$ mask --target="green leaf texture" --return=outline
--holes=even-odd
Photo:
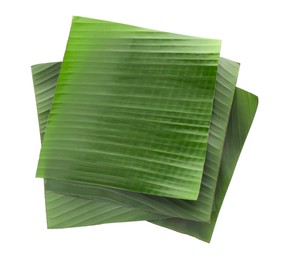
[[[96,199],[80,198],[76,196],[65,195],[48,190],[47,180],[45,180],[45,199],[48,228],[61,228],[100,224],[113,222],[147,220],[163,218],[163,216],[145,211],[124,207],[118,204],[110,203],[101,199]],[[54,94],[59,73],[60,72],[61,62],[41,64],[32,66],[32,70],[35,94],[37,107],[41,141],[43,142],[46,126],[52,103],[52,99]]]
[[[257,98],[253,95],[239,89],[235,94],[225,146],[222,161],[216,196],[216,210],[212,215],[211,224],[201,223],[174,218],[166,220],[162,220],[154,221],[154,223],[185,233],[190,234],[206,241],[210,240],[221,205],[236,163],[251,123],[257,106]],[[46,191],[46,201],[48,225],[50,228],[67,227],[98,224],[112,222],[127,221],[143,219],[154,219],[155,215],[148,212],[144,214],[138,210],[132,211],[128,208],[124,207],[120,207],[115,203],[108,203],[110,207],[106,206],[104,201],[95,201],[56,193],[50,191]],[[45,83],[50,82],[49,78],[54,76],[54,69],[56,68],[58,76],[60,68],[60,63],[51,63],[47,64],[35,65],[32,69],[38,110],[39,109],[39,104],[46,101],[39,93],[44,93],[45,89],[55,89],[55,84],[52,86]],[[44,117],[39,117],[39,123],[43,122],[42,124],[44,133],[45,128],[49,111],[47,109]],[[227,76],[217,76],[217,81],[223,81]],[[246,118],[240,116],[245,115],[245,111],[249,112]],[[57,184],[60,191],[60,185],[65,185],[59,182]],[[123,214],[123,211],[128,212],[127,217]],[[214,102],[214,110],[218,103]],[[227,60],[221,58],[221,61],[226,62]],[[163,218],[163,216],[156,215],[156,217]],[[216,98],[218,89],[216,86]],[[233,147],[235,152],[231,153]],[[119,213],[115,213],[117,208]],[[108,213],[104,214],[106,209]],[[118,216],[118,218],[112,217],[113,216]],[[122,216],[122,220],[118,219]],[[52,99],[49,99],[50,104]],[[236,135],[239,138],[235,139]],[[218,72],[220,72],[220,65]],[[105,206],[97,207],[99,205]],[[238,144],[236,147],[235,142]]]
[[[196,200],[199,193],[206,155],[209,128],[211,120],[217,69],[219,60],[220,41],[199,38],[167,33],[120,24],[85,18],[74,17],[56,89],[38,165],[37,177],[71,181],[155,195],[191,200]]]
[[[221,58],[218,70],[216,89],[214,104],[214,110],[210,129],[206,160],[201,188],[199,197],[197,201],[192,201],[173,199],[154,196],[101,187],[95,187],[84,184],[69,183],[56,180],[46,180],[46,189],[51,191],[88,198],[93,198],[113,201],[125,206],[144,210],[170,216],[201,221],[209,221],[211,214],[215,190],[221,157],[223,142],[225,138],[225,132],[229,118],[229,113],[233,97],[234,89],[234,85],[236,81],[239,67],[237,63]],[[48,80],[36,72],[40,69],[36,69],[34,74],[35,88],[43,80]],[[50,70],[53,77],[53,68],[55,65],[50,64]],[[44,76],[49,75],[45,72]],[[78,195],[78,190],[81,193]],[[40,67],[43,65],[37,65]]]
[[[47,221],[49,228],[60,228],[130,221],[147,220],[155,224],[196,237],[206,242],[210,241],[225,194],[257,108],[258,101],[256,96],[235,87],[239,69],[238,63],[219,57],[220,41],[199,38],[167,33],[116,23],[78,17],[74,17],[63,62],[34,65],[32,69],[37,105],[41,139],[43,143],[36,177],[45,177],[45,190]]]
[[[47,218],[47,224],[49,228],[60,228],[84,226],[118,222],[123,222],[143,220],[147,220],[165,218],[165,217],[145,211],[124,207],[114,203],[110,203],[107,201],[82,198],[65,195],[50,191],[46,191],[45,194]]]
[[[34,85],[34,89],[35,93],[38,116],[40,130],[40,134],[41,140],[43,140],[48,118],[52,104],[52,101],[56,87],[57,79],[58,81],[58,76],[60,71],[61,63],[46,63],[44,64],[40,64],[32,66],[32,70]]]
[[[210,242],[219,213],[235,168],[243,146],[256,112],[258,104],[258,98],[254,95],[236,87],[233,104],[224,147],[216,192],[215,197],[215,210],[212,214],[210,223],[198,222],[175,218],[153,221],[152,223],[183,233],[193,236],[207,242]]]
[[[199,221],[209,221],[211,215],[215,191],[225,136],[228,121],[236,82],[239,68],[239,64],[223,58],[221,58],[219,64],[216,84],[216,88],[214,104],[214,109],[209,134],[204,172],[199,197],[197,201],[192,201],[154,196],[138,193],[129,192],[121,190],[84,184],[73,183],[64,181],[52,180],[47,179],[46,186],[48,190],[90,198],[98,198],[107,199],[121,204],[127,207],[131,207],[170,216]]]

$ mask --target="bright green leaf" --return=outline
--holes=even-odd
[[[211,118],[217,69],[219,60],[220,41],[205,39],[161,32],[111,22],[75,17],[73,20],[69,38],[56,89],[38,165],[37,176],[53,179],[105,186],[154,195],[194,200],[198,197],[207,149],[208,134]]]

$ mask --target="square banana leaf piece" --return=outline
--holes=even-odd
[[[164,197],[189,200],[197,200],[199,193],[206,155],[209,131],[211,121],[217,71],[221,44],[219,40],[205,39],[162,32],[116,23],[78,17],[74,17],[50,112],[37,170],[37,177],[67,181],[97,186],[108,187]]]
[[[48,227],[53,228],[68,227],[127,221],[149,220],[153,223],[191,235],[208,242],[211,238],[220,208],[257,107],[257,97],[240,89],[235,89],[239,67],[238,63],[223,58],[219,60],[218,53],[211,53],[218,45],[216,41],[159,32],[130,26],[83,18],[75,17],[73,22],[63,63],[58,62],[32,66],[41,137],[44,141],[37,175],[45,178],[45,190]]]

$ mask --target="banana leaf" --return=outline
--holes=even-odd
[[[47,226],[50,228],[60,228],[81,226],[94,225],[106,223],[144,220],[159,219],[164,217],[158,214],[152,213],[146,211],[129,208],[100,199],[95,199],[81,198],[60,193],[48,190],[47,181],[45,179],[45,199],[47,219]],[[50,111],[58,77],[61,66],[61,62],[56,62],[52,63],[40,64],[32,66],[32,70],[37,108],[41,142],[43,142],[46,127]]]
[[[211,219],[211,223],[204,223],[174,218],[163,220],[158,220],[151,222],[184,233],[192,235],[202,240],[209,242],[211,238],[222,203],[240,153],[253,119],[257,106],[257,97],[249,93],[237,88],[235,94],[222,158],[220,171],[215,199],[216,207]],[[46,191],[46,205],[48,225],[51,228],[101,224],[101,223],[149,219],[159,218],[157,215],[137,210],[132,210],[126,207],[119,207],[119,204],[101,201],[97,201],[65,195],[50,191]],[[51,104],[52,96],[55,90],[56,84],[56,76],[60,70],[60,63],[52,63],[33,66],[33,75],[38,74],[40,79],[45,83],[39,84],[38,77],[35,78],[35,89],[41,134],[41,138],[43,139],[46,124]],[[51,94],[45,106],[45,111],[38,105],[43,101],[41,98],[43,92],[50,92]],[[53,77],[53,81],[48,79]]]
[[[210,242],[224,198],[226,193],[239,157],[254,118],[258,104],[258,100],[257,96],[238,88],[236,88],[226,138],[222,156],[222,158],[220,170],[215,197],[215,209],[212,214],[210,223],[192,221],[175,218],[163,219],[152,221],[151,222],[170,229],[193,236],[206,242]]]
[[[219,64],[215,100],[218,106],[214,105],[214,111],[210,129],[209,139],[207,147],[206,159],[203,178],[203,184],[201,188],[198,201],[190,201],[170,199],[164,197],[152,196],[136,193],[127,192],[120,190],[111,190],[107,188],[94,186],[88,187],[88,184],[84,183],[61,182],[47,179],[46,186],[50,190],[63,192],[69,194],[81,196],[86,196],[105,197],[123,204],[122,205],[134,207],[162,214],[166,214],[170,216],[203,221],[209,221],[212,209],[214,194],[221,156],[222,148],[232,100],[233,96],[234,86],[236,82],[239,65],[228,60],[222,59]],[[85,189],[78,189],[79,186]]]
[[[141,210],[124,207],[116,203],[110,203],[109,201],[89,199],[66,195],[46,190],[45,195],[47,219],[47,224],[49,228],[61,228],[94,225],[109,223],[122,222],[145,220],[155,220],[165,218],[164,216]]]
[[[96,187],[84,184],[69,183],[56,180],[46,180],[46,187],[48,190],[71,195],[75,195],[88,198],[101,198],[116,202],[122,205],[170,216],[199,221],[209,221],[211,215],[215,191],[221,158],[224,139],[230,112],[239,66],[239,64],[223,58],[221,58],[219,65],[216,84],[216,88],[214,104],[214,111],[212,117],[212,121],[209,132],[209,136],[205,166],[199,197],[197,201],[192,201],[168,198],[130,192],[102,187]]]
[[[219,211],[235,167],[238,158],[254,116],[257,105],[257,97],[238,88],[235,94],[229,123],[221,165],[215,201],[216,203],[216,209],[213,213],[210,224],[191,221],[175,218],[164,220],[158,220],[151,222],[159,225],[173,229],[180,232],[192,235],[202,240],[209,242],[211,238]],[[113,222],[161,218],[164,216],[153,215],[149,212],[143,212],[125,207],[121,207],[116,203],[107,203],[101,200],[95,201],[64,194],[66,195],[46,190],[46,205],[48,225],[51,228],[70,227],[74,226],[91,225]],[[52,97],[55,90],[57,78],[60,70],[61,63],[38,64],[32,67],[39,120],[42,140],[44,135],[46,123],[51,105]],[[43,93],[50,93],[49,97],[43,98]],[[47,100],[44,107],[39,105],[45,101]]]
[[[200,115],[198,111],[193,113],[189,113],[191,118],[189,116],[181,118],[196,123],[200,118],[204,121],[209,119],[210,124],[205,156],[205,160],[201,184],[199,182],[200,190],[197,190],[198,200],[175,199],[178,193],[182,194],[180,189],[177,193],[171,195],[167,194],[170,198],[161,196],[157,196],[161,190],[154,189],[149,192],[142,191],[133,193],[133,189],[117,187],[113,188],[113,184],[109,186],[101,183],[94,183],[88,179],[78,181],[63,174],[63,178],[45,179],[46,208],[47,212],[48,227],[53,228],[100,224],[104,223],[115,222],[141,220],[149,220],[153,223],[184,233],[191,235],[208,242],[211,238],[220,208],[231,177],[240,152],[256,109],[257,103],[256,97],[239,89],[234,93],[239,67],[237,63],[221,58],[219,62],[218,70],[215,87],[213,95],[214,105],[211,117],[202,117],[204,113]],[[76,74],[78,79],[83,67],[91,69],[85,74],[90,74],[83,78],[83,87],[87,82],[93,86],[87,86],[83,92],[94,88],[98,88],[100,92],[92,93],[86,92],[85,95],[92,95],[91,99],[86,99],[80,105],[84,105],[86,100],[93,100],[95,95],[99,96],[97,101],[102,102],[93,107],[94,110],[81,110],[82,114],[75,114],[75,116],[81,117],[84,115],[88,122],[97,123],[101,120],[102,112],[108,112],[115,113],[112,106],[114,104],[109,105],[103,102],[108,102],[111,95],[111,100],[118,101],[117,105],[115,109],[126,108],[122,111],[127,115],[124,119],[123,123],[127,122],[137,123],[135,116],[146,116],[140,113],[144,108],[138,106],[142,104],[146,106],[146,110],[150,114],[143,118],[143,126],[147,125],[151,127],[147,129],[147,137],[153,138],[149,133],[153,134],[158,132],[151,132],[157,120],[159,127],[167,127],[169,123],[173,125],[178,125],[178,128],[164,128],[176,132],[180,126],[178,121],[167,121],[169,118],[173,120],[177,114],[174,115],[172,110],[167,110],[169,103],[164,103],[166,114],[156,114],[158,107],[152,107],[150,100],[158,101],[155,98],[160,97],[159,101],[166,101],[170,97],[160,94],[166,94],[160,88],[159,82],[152,81],[158,92],[153,94],[147,92],[146,85],[153,80],[153,76],[150,71],[144,70],[140,65],[144,65],[145,60],[150,69],[156,73],[160,71],[160,73],[166,75],[168,83],[173,75],[177,80],[186,79],[194,85],[198,84],[194,76],[200,74],[200,68],[207,62],[207,66],[212,66],[210,59],[201,64],[201,60],[194,60],[195,47],[193,43],[191,47],[188,40],[194,40],[206,53],[206,47],[203,46],[199,40],[205,40],[187,36],[186,41],[182,41],[182,44],[186,43],[187,46],[181,46],[188,48],[189,60],[184,59],[180,64],[181,59],[171,67],[165,66],[172,62],[167,61],[167,57],[157,55],[168,51],[167,47],[174,49],[172,45],[167,46],[168,42],[162,42],[161,40],[167,40],[171,37],[175,38],[174,41],[175,47],[181,47],[176,38],[178,36],[178,40],[186,40],[182,36],[168,34],[135,27],[101,21],[79,18],[75,18],[73,24],[69,39],[67,48],[70,52],[70,59],[65,57],[69,55],[66,50],[64,61],[66,65],[66,74],[65,79],[61,69],[59,80],[61,76],[64,79],[62,85],[63,92],[58,91],[57,78],[59,74],[61,63],[53,63],[37,65],[33,66],[33,76],[37,103],[41,137],[43,139],[47,122],[49,121],[48,125],[53,121],[49,115],[52,106],[51,114],[54,112],[57,116],[63,112],[58,108],[62,109],[64,102],[62,102],[62,96],[74,96],[69,100],[67,97],[67,103],[71,100],[71,105],[78,106],[78,104],[73,105],[74,97],[81,94],[77,92],[80,83],[76,81]],[[244,120],[237,123],[241,125],[244,124],[244,129],[235,132],[238,136],[234,141],[239,142],[240,146],[234,146],[234,142],[230,143],[229,132],[226,138],[225,149],[222,156],[222,151],[233,98],[234,97],[233,109],[231,114],[230,123],[237,120],[232,119],[232,115],[235,107],[235,116]],[[111,86],[107,84],[114,76],[118,84],[131,82],[131,75],[142,69],[142,74],[137,76],[139,90],[135,89],[130,96],[126,95],[129,91],[130,86],[126,86],[126,92],[121,91],[117,85]],[[121,118],[116,118],[122,114],[120,110],[113,119],[112,114],[108,119],[113,121],[104,120],[102,129],[97,127],[96,130],[101,130],[110,125],[114,127],[120,126]],[[118,139],[112,139],[117,132],[110,131],[111,135],[105,135],[99,131],[99,136],[103,142],[110,140],[116,144]],[[187,100],[192,103],[201,101],[197,98],[201,96],[208,100],[208,93],[209,81],[207,81],[206,97],[196,90],[192,92],[196,94],[193,99]],[[46,163],[54,164],[53,158],[46,159],[45,154],[41,159],[44,163],[43,171],[39,175],[54,170],[46,168]],[[115,156],[124,156],[127,160],[131,159],[133,163],[139,166],[141,162],[134,160],[131,153],[126,155],[124,153],[120,154],[122,150],[117,150]],[[79,43],[90,45],[88,51],[88,55],[78,53],[81,51],[76,42],[79,39]],[[145,50],[145,45],[141,44],[141,40],[147,40],[148,46],[148,37],[150,32],[155,33],[154,42],[150,37],[151,43]],[[180,68],[176,65],[191,66],[190,70],[186,71],[191,73],[188,78],[184,74],[180,74],[181,66]],[[190,129],[186,123],[181,129],[186,136],[196,137],[196,131],[188,133],[184,131]],[[238,109],[241,103],[247,109],[251,109],[251,114],[245,117],[242,114],[242,109]],[[70,81],[65,82],[66,79],[71,79],[77,84],[71,92],[64,90],[68,84],[68,91],[71,85]],[[172,161],[165,163],[169,166],[180,167],[180,162],[184,163],[189,161]],[[230,163],[225,162],[223,167],[224,153],[229,154],[232,152]],[[122,97],[128,102],[129,97],[135,101],[128,103],[131,107],[126,107],[121,103]],[[129,67],[126,60],[122,65],[114,62],[123,60],[125,54],[132,67]],[[61,148],[60,144],[66,144],[67,139],[63,138],[66,132],[62,131],[59,146]],[[53,131],[60,128],[59,126],[67,122],[55,121]],[[150,52],[151,55],[138,58],[136,55],[140,52]],[[184,101],[179,92],[174,89],[173,96],[177,94],[177,100]],[[118,37],[118,34],[121,34],[121,29],[128,36],[127,41],[123,38]],[[55,93],[60,101],[56,107],[53,97]],[[149,162],[154,164],[158,161],[149,160],[148,156],[143,163]],[[90,80],[92,74],[96,74],[98,81]],[[103,83],[105,88],[110,92],[103,92],[106,90],[97,86]],[[155,157],[161,160],[157,162],[161,164],[166,157]],[[93,112],[97,112],[95,121],[92,121]],[[109,72],[104,76],[101,69],[105,69]],[[134,54],[130,51],[125,46],[135,49]],[[79,38],[77,39],[78,35],[85,35],[86,39]],[[63,156],[60,160],[59,164],[67,159]],[[233,145],[235,149],[232,149],[229,145],[226,149],[227,143]],[[114,54],[116,58],[112,60],[110,53]],[[204,109],[204,103],[200,105],[199,109]],[[120,141],[126,141],[125,137],[120,137]],[[54,172],[56,172],[64,170],[59,167]],[[99,60],[97,64],[93,62],[94,58]],[[71,110],[71,114],[63,115],[69,117],[75,110]],[[106,56],[109,64],[104,64]],[[156,64],[158,58],[159,66],[150,66]],[[88,103],[88,108],[92,107],[93,103]],[[215,207],[211,217],[213,202]],[[94,32],[94,28],[98,29],[95,34],[89,34]],[[108,46],[105,48],[105,40],[107,39]],[[112,143],[107,143],[107,147],[111,147]],[[130,150],[134,151],[136,147],[132,146]],[[186,112],[193,108],[188,106]],[[190,140],[191,147],[195,141]],[[194,162],[190,160],[189,164],[192,166]],[[130,125],[131,134],[134,128]],[[178,157],[183,154],[184,150],[182,150]],[[153,142],[162,140],[156,138]],[[106,37],[107,30],[111,31]],[[76,55],[79,60],[73,59]],[[162,137],[167,139],[168,136],[164,135]],[[89,62],[88,64],[84,64],[85,60]],[[220,167],[221,157],[222,159],[221,170]],[[217,184],[215,200],[214,195]],[[192,63],[184,63],[185,60]],[[141,102],[146,100],[149,99],[146,103]],[[200,130],[200,124],[196,130]],[[149,148],[142,146],[144,150]],[[113,161],[116,167],[117,161]],[[177,87],[180,82],[176,81]],[[220,168],[220,176],[218,179],[219,170]],[[53,142],[48,139],[49,144]],[[145,174],[143,168],[141,173]],[[158,192],[156,195],[149,195]],[[90,61],[92,64],[92,68],[90,67]],[[60,150],[65,152],[65,148]],[[160,175],[162,181],[164,177]],[[166,73],[162,70],[167,69]],[[70,128],[74,127],[67,124]],[[162,169],[157,168],[158,172]],[[145,78],[149,80],[144,82]],[[52,146],[51,150],[56,148]],[[106,154],[110,156],[111,152]],[[163,189],[162,192],[168,192]],[[168,118],[164,119],[167,114]],[[153,155],[158,156],[155,152]],[[115,40],[111,37],[115,36]],[[131,59],[126,55],[130,55]],[[127,114],[127,110],[131,112]],[[230,124],[228,129],[230,132]],[[75,134],[71,130],[70,133]],[[68,168],[71,164],[67,164]],[[190,193],[182,193],[187,195]],[[153,110],[156,113],[152,114]],[[126,178],[126,175],[121,176]],[[183,123],[188,121],[181,121]],[[162,38],[160,34],[163,34]],[[81,123],[84,124],[83,120]],[[138,139],[132,140],[137,141]]]
[[[78,17],[74,17],[54,97],[38,165],[37,176],[50,179],[71,181],[79,184],[96,185],[166,197],[194,200],[198,198],[206,155],[209,129],[211,121],[216,77],[219,59],[220,41],[167,33],[116,23]]]
[[[46,179],[45,186],[47,190],[65,194],[78,196],[77,191],[80,190],[80,197],[91,198],[96,198],[107,199],[119,203],[124,206],[135,208],[169,216],[202,221],[209,221],[211,215],[215,189],[221,158],[223,143],[225,136],[225,132],[229,118],[229,113],[234,91],[234,85],[236,80],[239,67],[237,63],[222,58],[219,64],[214,105],[214,110],[210,129],[204,173],[199,197],[197,201],[180,200],[129,192],[107,188],[96,187],[63,182],[62,181]],[[33,66],[33,71],[36,95],[39,106],[45,93],[41,88],[47,87],[40,82],[45,82],[50,83],[47,71],[50,70],[50,77],[54,79],[54,67],[56,68],[59,75],[60,67],[58,64],[45,64]],[[47,115],[45,110],[43,120],[42,118],[41,111],[39,109],[39,121],[47,122]],[[46,71],[43,79],[42,74],[42,70]],[[53,82],[54,93],[56,84]],[[50,66],[49,70],[44,66]],[[38,86],[42,86],[38,90]]]

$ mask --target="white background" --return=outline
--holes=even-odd
[[[0,120],[0,147],[1,151],[0,170],[0,259],[71,259],[219,259],[284,259],[284,241],[283,214],[284,202],[283,138],[284,130],[284,93],[283,89],[284,61],[283,49],[284,45],[284,25],[282,1],[188,1],[154,1],[114,1],[103,0],[99,1],[59,1],[14,1],[1,1],[0,8]],[[211,244],[144,222],[115,224],[60,230],[46,230],[45,213],[42,179],[35,179],[35,174],[40,146],[39,132],[30,66],[34,64],[62,60],[73,15],[102,19],[131,24],[143,27],[196,36],[222,39],[222,56],[238,61],[241,65],[238,86],[257,94],[260,102],[255,120],[236,169],[234,177],[222,208]]]

